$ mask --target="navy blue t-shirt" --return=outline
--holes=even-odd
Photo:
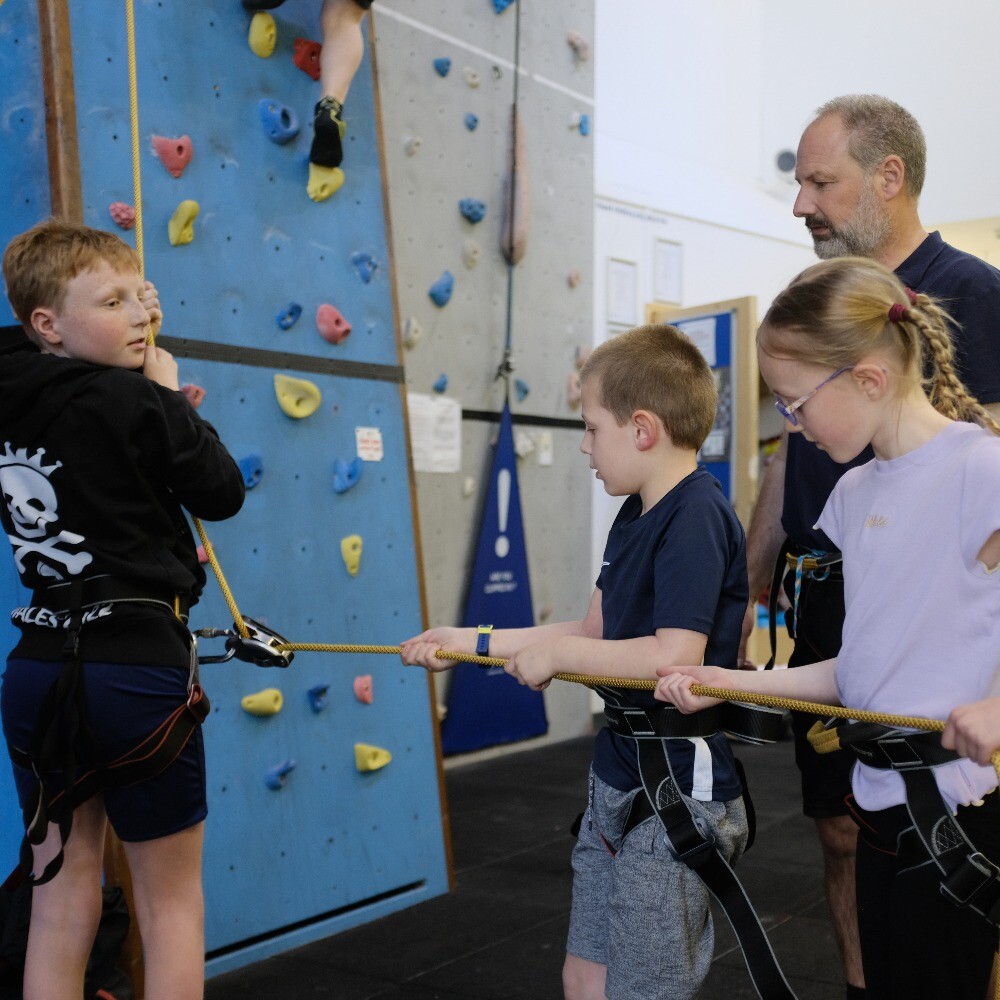
[[[704,662],[735,669],[748,593],[744,530],[715,478],[700,468],[685,478],[644,515],[639,495],[627,497],[610,531],[597,584],[602,594],[603,639],[617,640],[651,636],[660,628],[686,629],[708,636]],[[670,739],[667,743],[671,766],[681,791],[701,800],[730,800],[742,793],[727,738],[721,732],[707,739]],[[641,785],[634,742],[603,728],[597,735],[593,770],[602,781],[625,792]],[[648,691],[622,692],[632,705],[663,708]]]
[[[956,322],[952,330],[957,374],[981,404],[1000,403],[1000,271],[978,258],[946,244],[938,232],[933,232],[894,272],[909,288],[936,298]],[[789,434],[785,476],[782,525],[789,538],[798,545],[823,551],[835,551],[836,547],[824,533],[813,528],[838,480],[848,469],[865,463],[875,457],[869,447],[850,463],[838,464],[799,434]]]

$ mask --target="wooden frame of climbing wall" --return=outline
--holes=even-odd
[[[276,44],[270,58],[259,57],[247,45],[251,16],[227,0],[210,0],[182,13],[176,5],[137,4],[135,26],[146,273],[158,286],[166,317],[162,343],[179,358],[182,379],[206,390],[200,412],[215,425],[253,483],[242,515],[209,531],[242,610],[297,642],[394,643],[420,630],[425,618],[386,213],[375,79],[370,48],[352,86],[344,186],[319,204],[306,194],[309,127],[316,85],[295,63],[297,39],[319,39],[318,2],[289,0],[274,13]],[[210,810],[205,845],[206,936],[211,975],[446,892],[451,878],[446,816],[431,684],[422,671],[405,671],[396,658],[300,653],[288,671],[264,671],[235,661],[202,669],[214,707],[205,729]],[[64,99],[60,110],[48,101],[54,132],[52,210],[71,215],[71,141],[79,143],[79,212],[87,224],[110,229],[109,204],[132,202],[125,18],[81,3],[69,11],[76,83],[67,96],[66,65],[46,65]],[[211,580],[191,620],[192,627],[231,625],[225,604]],[[319,405],[309,415],[276,389],[275,375],[308,381]],[[198,202],[190,243],[171,246],[167,224],[182,202]],[[322,306],[334,306],[353,328],[339,344],[322,339],[315,325]],[[262,104],[287,110],[303,127],[280,144],[269,134]],[[275,715],[250,715],[240,704],[266,688],[279,688],[283,708]],[[27,173],[45,169],[36,143],[1,154]],[[192,150],[184,164],[154,155],[155,145]],[[25,20],[23,30],[26,54],[38,37]],[[1,595],[9,604],[17,601],[14,583]],[[65,0],[37,0],[56,12]],[[75,97],[76,129],[65,107]],[[16,810],[4,808],[4,824],[15,822]]]
[[[645,322],[677,324],[703,346],[708,345],[708,353],[720,387],[720,404],[714,434],[725,460],[719,463],[717,455],[710,455],[708,447],[703,448],[701,459],[712,472],[714,465],[727,466],[721,478],[736,511],[744,525],[748,525],[756,498],[759,466],[759,377],[754,339],[756,324],[756,300],[753,296],[685,308],[658,303],[645,305]]]

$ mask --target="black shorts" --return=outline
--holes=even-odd
[[[188,668],[99,663],[87,661],[82,667],[91,725],[109,759],[121,757],[154,731],[187,697]],[[105,812],[118,837],[127,843],[151,840],[184,830],[204,820],[207,813],[205,762],[201,726],[197,726],[179,756],[162,772],[138,784],[104,791]],[[23,750],[29,747],[41,703],[62,668],[61,662],[10,658],[0,685],[0,713],[7,743]],[[12,764],[19,803],[24,809],[38,783],[32,772]]]
[[[797,619],[797,636],[793,629],[793,615],[790,610],[785,616],[789,632],[795,644],[788,666],[792,668],[822,661],[836,656],[840,648],[845,611],[843,578],[838,568],[834,568],[825,580],[802,578]],[[822,716],[793,711],[792,718],[796,763],[800,771],[804,814],[813,820],[848,815],[846,800],[851,791],[850,776],[856,759],[849,751],[839,750],[825,754],[818,754],[807,740],[806,734],[816,721],[825,721]],[[791,600],[794,584],[794,571],[785,576],[784,587]]]

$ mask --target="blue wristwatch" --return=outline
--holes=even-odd
[[[493,627],[492,625],[478,625],[477,631],[476,656],[488,656],[490,637]]]

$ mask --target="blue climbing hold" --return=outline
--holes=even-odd
[[[300,127],[298,116],[293,109],[277,101],[265,98],[259,101],[258,108],[260,120],[266,135],[273,142],[277,144],[286,144],[298,134]]]
[[[433,64],[436,71],[442,78],[447,76],[450,71],[451,65],[451,59],[447,57],[441,57],[434,59]]]
[[[474,224],[480,222],[484,217],[486,213],[486,204],[480,200],[469,198],[460,199],[459,206],[460,212],[465,219]]]
[[[500,14],[508,8],[515,0],[493,0],[493,5],[496,13]]]
[[[265,774],[265,783],[268,788],[275,791],[280,790],[284,787],[287,774],[294,770],[296,766],[296,761],[292,759],[286,759],[286,760],[268,769]]]
[[[261,481],[264,471],[262,457],[254,453],[246,456],[237,463],[243,476],[245,486],[247,490],[251,490]]]
[[[329,685],[317,685],[307,690],[307,697],[311,708],[314,713],[320,713],[327,707]]]
[[[518,377],[515,381],[515,388],[517,396],[519,402],[523,402],[531,390],[528,383]]]
[[[351,255],[351,261],[356,268],[360,277],[365,284],[370,283],[378,266],[373,256],[367,252],[359,251]]]
[[[336,494],[343,494],[355,486],[360,479],[363,467],[363,463],[361,457],[355,457],[350,463],[340,459],[335,459],[334,466],[333,489]]]
[[[588,114],[581,114],[578,128],[581,135],[584,136],[588,136],[590,131],[590,122]]]
[[[447,391],[448,379],[446,373],[442,373],[439,377],[433,384],[434,391],[442,394]]]
[[[477,128],[479,121],[478,116],[470,112],[465,115],[464,122],[466,127],[469,131],[473,131]]]
[[[454,287],[454,278],[450,271],[445,271],[441,276],[431,287],[428,294],[431,299],[437,307],[442,307],[447,304],[452,295]]]
[[[286,307],[277,314],[276,319],[278,326],[283,330],[289,330],[298,320],[302,313],[302,306],[296,302],[290,302]]]

